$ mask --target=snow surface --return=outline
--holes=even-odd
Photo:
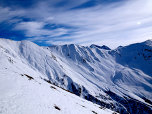
[[[20,112],[23,108],[25,104],[28,108],[28,103],[31,102],[29,105],[36,104],[32,107],[34,112],[37,108],[38,112],[50,109],[43,108],[41,109],[35,107],[41,107],[36,103],[37,99],[41,99],[43,95],[44,95],[44,100],[47,106],[42,107],[46,107],[49,105],[46,99],[47,97],[51,101],[52,97],[54,101],[50,105],[53,107],[54,111],[57,111],[60,113],[75,113],[71,111],[80,104],[82,99],[78,97],[74,97],[73,99],[67,100],[69,97],[64,98],[62,92],[57,91],[50,89],[50,85],[46,86],[48,80],[55,85],[72,92],[79,91],[79,92],[74,93],[81,97],[85,98],[90,95],[99,100],[108,104],[112,104],[116,107],[114,109],[110,108],[110,109],[118,111],[120,109],[126,110],[133,114],[132,108],[135,108],[131,105],[127,106],[118,100],[117,100],[107,92],[110,91],[116,94],[117,98],[126,99],[134,99],[143,105],[151,108],[152,105],[148,102],[146,102],[144,98],[152,101],[152,70],[151,72],[152,64],[152,41],[150,40],[145,42],[134,44],[128,46],[122,47],[112,50],[105,46],[102,47],[94,45],[87,47],[77,45],[73,44],[67,45],[62,45],[46,47],[41,47],[31,42],[27,41],[14,41],[6,39],[0,39],[0,55],[1,83],[3,83],[1,87],[1,95],[6,97],[0,99],[5,99],[7,103],[1,103],[3,108],[5,105],[7,110],[8,110],[10,104],[16,101],[22,103],[13,111],[20,109]],[[22,93],[19,95],[21,99],[17,98],[10,103],[11,99],[8,95],[12,94],[16,95],[18,93]],[[62,108],[61,111],[55,110],[53,106],[55,102],[58,106]],[[23,77],[28,77],[26,76],[30,76],[36,81],[23,79]],[[61,97],[62,101],[61,105],[55,96]],[[87,108],[87,114],[92,113],[91,111],[92,109]],[[80,103],[76,104],[77,99],[81,99]],[[29,93],[27,98],[23,97],[27,93]],[[11,89],[15,90],[12,92],[6,90],[11,90]],[[81,113],[85,109],[81,109]],[[94,111],[98,113],[98,109]],[[44,92],[46,94],[40,95]],[[63,92],[63,93],[67,94],[67,92]],[[59,96],[56,94],[62,94]],[[39,104],[42,101],[38,101]],[[56,114],[57,112],[51,112]],[[48,90],[50,93],[47,94]],[[69,106],[70,102],[72,105]],[[82,100],[88,103],[88,102],[84,100]],[[27,106],[26,103],[26,99],[27,101]],[[83,108],[85,107],[79,106]],[[63,103],[68,102],[65,104]]]
[[[0,113],[3,114],[84,114],[82,113],[91,114],[97,113],[100,114],[111,114],[114,112],[108,109],[101,109],[99,105],[94,104],[75,95],[67,92],[53,85],[51,85],[44,82],[46,81],[39,80],[39,83],[36,79],[32,79],[30,80],[25,76],[20,75],[20,72],[14,72],[15,69],[11,68],[7,68],[7,69],[1,66],[0,65],[0,69],[1,75],[0,73],[1,78],[0,83]],[[55,106],[59,108],[60,109],[56,109]]]

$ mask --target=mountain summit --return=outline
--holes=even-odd
[[[28,92],[32,90],[40,97],[45,96],[45,98],[42,102],[47,102],[47,97],[53,102],[49,96],[53,95],[52,99],[53,98],[59,99],[62,95],[64,96],[66,91],[73,93],[79,97],[68,95],[70,100],[68,103],[72,103],[72,97],[77,103],[76,99],[78,99],[78,104],[82,104],[81,99],[82,97],[84,102],[90,101],[94,103],[98,106],[105,107],[107,111],[103,113],[113,113],[113,111],[124,114],[132,114],[141,113],[148,114],[152,113],[152,45],[152,41],[150,40],[140,43],[133,44],[126,46],[122,46],[112,50],[106,46],[99,46],[95,45],[87,46],[82,46],[73,44],[69,45],[58,45],[54,46],[46,47],[39,46],[31,42],[27,41],[14,41],[6,39],[0,39],[0,65],[1,81],[2,85],[0,90],[2,97],[0,100],[7,103],[2,103],[0,106],[8,108],[13,102],[9,96],[13,96],[13,99],[24,98],[23,92],[25,96],[29,93],[24,93],[21,88]],[[54,104],[55,109],[59,110],[60,108],[60,113],[66,113],[75,114],[71,110],[73,109],[67,104],[66,110],[64,106],[57,106]],[[54,92],[47,93],[48,88],[54,88],[64,94],[56,96],[55,94],[59,94],[58,92],[52,93]],[[30,105],[35,106],[42,107],[38,105],[40,104],[35,104],[37,99],[32,100],[27,98],[27,104],[31,101]],[[91,113],[101,113],[99,109],[93,110],[89,112],[85,110],[88,114]],[[87,109],[92,106],[92,104],[84,106],[87,103],[84,103],[83,106]],[[19,107],[14,109],[12,108],[15,114],[15,110],[22,110],[23,108]],[[15,98],[15,93],[21,94]],[[46,92],[42,93],[39,89],[40,88]],[[67,112],[67,107],[71,108],[69,112]],[[81,108],[82,112],[76,112],[79,113],[83,113],[83,109]],[[20,93],[15,92],[19,90],[20,87]],[[69,99],[65,96],[64,99]],[[78,105],[73,104],[74,107]],[[46,108],[49,104],[48,102],[47,104]],[[53,112],[55,114],[58,112]],[[39,94],[43,95],[39,96]],[[85,101],[85,99],[89,101]],[[3,110],[4,112],[7,110]],[[27,82],[26,77],[28,80]]]
[[[110,48],[105,45],[101,46],[100,46],[93,44],[90,46],[91,48],[96,47],[101,49],[112,50]]]

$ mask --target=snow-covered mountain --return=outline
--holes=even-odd
[[[0,39],[0,54],[1,84],[2,82],[0,91],[2,96],[3,96],[0,100],[6,99],[7,103],[1,103],[1,107],[5,106],[8,108],[13,102],[10,96],[15,93],[22,97],[24,96],[24,89],[28,92],[33,95],[31,98],[27,98],[27,102],[31,102],[34,97],[33,105],[37,108],[36,99],[41,99],[44,95],[43,102],[53,99],[54,101],[59,103],[59,99],[55,100],[57,96],[61,98],[61,104],[57,104],[63,108],[58,113],[69,114],[74,114],[71,108],[76,109],[73,107],[78,107],[77,103],[83,105],[80,103],[84,102],[83,107],[77,109],[82,113],[85,112],[82,108],[87,107],[87,114],[92,113],[96,113],[101,114],[103,110],[98,108],[93,110],[88,107],[100,107],[98,105],[106,108],[106,111],[102,113],[112,113],[108,109],[121,113],[128,113],[132,114],[139,113],[143,113],[148,114],[152,113],[152,45],[152,41],[150,40],[141,43],[133,44],[123,47],[119,47],[114,50],[112,50],[106,46],[98,46],[93,44],[90,47],[71,44],[69,45],[62,45],[46,47],[42,47],[28,41],[14,41],[6,39]],[[90,101],[99,105],[88,104],[86,100]],[[50,85],[54,87],[58,89],[50,89]],[[74,93],[74,96],[64,90]],[[26,77],[30,80],[28,81],[24,78]],[[21,108],[18,106],[18,111]],[[13,92],[11,90],[13,85]],[[75,95],[79,96],[80,97],[76,97]],[[23,106],[27,104],[23,104]],[[11,101],[10,103],[7,102]]]
[[[19,70],[15,72],[15,68],[11,67],[7,68],[0,66],[0,78],[1,76],[0,85],[0,113],[3,114],[84,114],[82,113],[91,114],[112,114],[115,112],[110,110],[83,99],[62,89],[51,84],[47,83],[43,80],[40,80],[36,78],[31,77],[26,74],[20,74],[24,72]],[[28,71],[30,72],[25,72],[32,74],[39,75],[39,73],[33,72]]]

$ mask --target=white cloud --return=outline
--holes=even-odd
[[[69,9],[77,6],[87,1],[88,0],[84,0],[81,2],[72,2],[71,0],[65,5],[61,7],[56,7],[53,5],[60,1],[50,3],[45,1],[37,4],[32,8],[27,9],[23,11],[22,16],[24,17],[33,19],[35,21],[27,22],[21,22],[17,24],[14,30],[24,30],[27,37],[34,37],[32,41],[44,40],[48,42],[46,43],[57,44],[75,43],[78,44],[89,45],[93,43],[96,44],[101,45],[105,44],[112,48],[114,48],[120,45],[127,45],[131,43],[142,41],[152,38],[151,29],[152,31],[152,0],[130,0],[103,5],[99,5],[92,7],[87,8]],[[50,24],[70,26],[71,28],[64,27],[55,29],[44,29],[44,25]],[[4,9],[7,10],[1,12],[7,12],[10,10]],[[70,35],[66,36],[67,33],[70,33]],[[20,16],[20,12],[16,14]],[[10,20],[11,17],[8,16]],[[18,11],[13,11],[16,12]],[[136,24],[139,23],[141,24]]]
[[[14,29],[19,30],[27,30],[31,29],[31,31],[43,28],[44,24],[45,23],[39,22],[22,22],[18,24]]]
[[[113,4],[108,6],[99,6],[91,8],[85,9],[81,9],[73,10],[62,13],[58,15],[56,15],[56,20],[55,18],[54,23],[64,24],[67,25],[74,26],[78,27],[78,28],[72,36],[64,38],[65,39],[72,39],[73,43],[86,44],[81,39],[85,39],[87,45],[93,43],[97,43],[97,42],[101,44],[105,43],[109,46],[113,48],[119,45],[126,45],[133,42],[134,41],[138,42],[139,41],[147,40],[147,38],[145,37],[140,37],[144,34],[151,32],[152,28],[148,28],[152,25],[152,1],[150,0],[139,0],[137,1],[133,0],[120,4]],[[141,21],[139,22],[141,22],[140,26],[137,26],[137,22]]]
[[[35,37],[31,39],[32,38],[29,38],[33,41],[37,40],[41,40],[42,36],[47,36],[47,38],[52,37],[59,36],[67,33],[67,30],[65,29],[60,28],[52,30],[45,29],[43,28],[45,25],[45,23],[43,22],[23,22],[19,23],[15,28],[14,26],[14,30],[24,30],[27,37]],[[43,38],[44,40],[44,37]]]
[[[13,18],[15,17],[19,17],[23,16],[24,12],[23,10],[16,11],[12,11],[11,8],[7,7],[5,7],[5,8],[0,6],[0,23],[5,22],[7,22],[9,24],[15,23],[20,21],[20,19],[18,18]]]

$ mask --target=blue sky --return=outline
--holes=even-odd
[[[88,45],[94,44],[101,45],[106,45],[111,48],[115,48],[120,45],[127,45],[133,43],[144,41],[152,38],[152,0],[79,0],[81,1],[75,0],[28,0],[24,1],[20,0],[0,0],[0,38],[6,38],[14,40],[28,40],[36,43],[43,46],[56,45],[68,44],[75,43],[73,44]]]

